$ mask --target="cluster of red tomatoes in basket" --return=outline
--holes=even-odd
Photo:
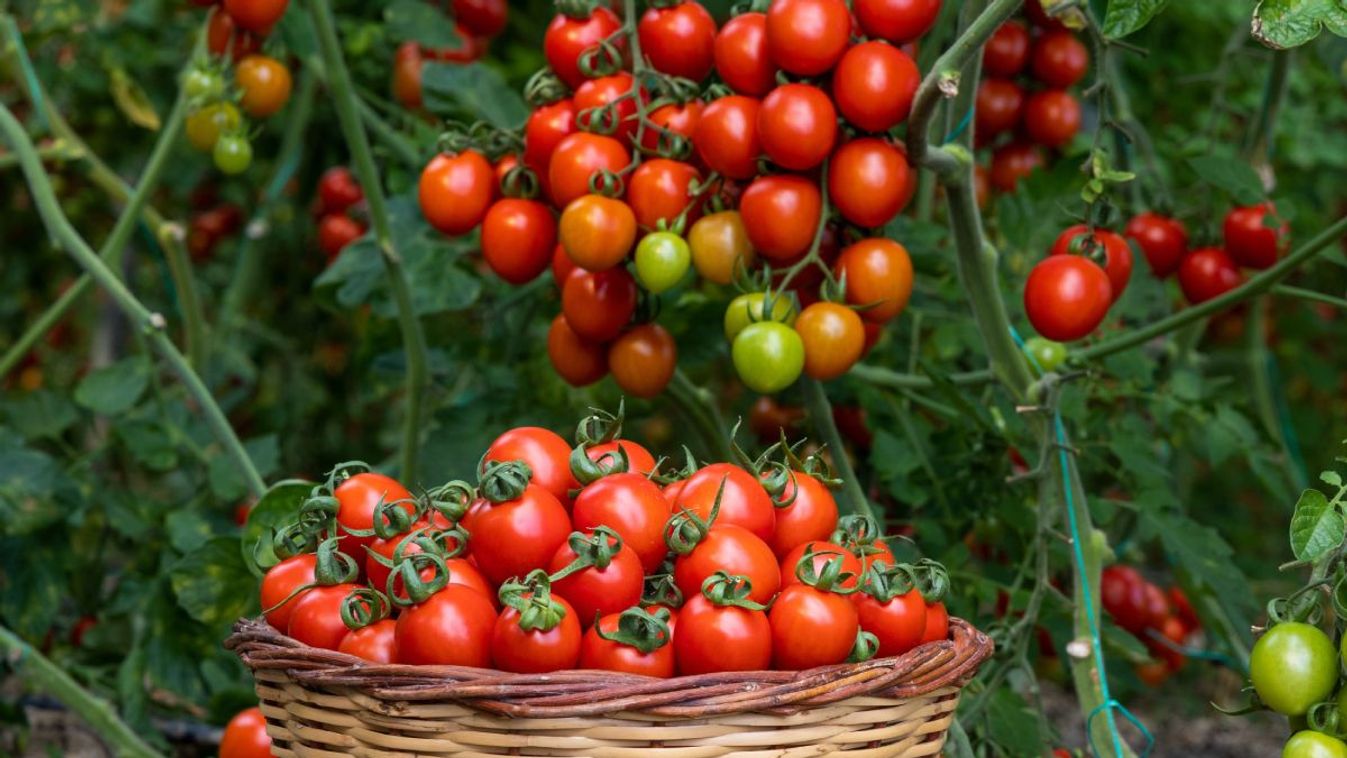
[[[508,21],[509,9],[505,0],[452,0],[449,5],[459,43],[453,47],[441,48],[427,48],[412,40],[402,42],[395,54],[391,84],[391,94],[397,102],[410,109],[419,109],[422,105],[421,70],[426,61],[465,64],[478,60],[485,54],[491,39],[503,31]]]
[[[368,228],[363,190],[347,166],[338,165],[328,168],[320,177],[311,213],[317,220],[317,237],[319,246],[331,264],[345,247],[365,234]]]
[[[1070,90],[1087,74],[1091,56],[1085,44],[1060,22],[1046,15],[1036,0],[1026,3],[1027,18],[1007,20],[990,38],[984,50],[982,79],[977,93],[975,122],[977,143],[995,148],[986,177],[993,189],[1012,193],[1020,180],[1045,163],[1044,150],[1058,150],[1072,142],[1081,125],[1081,106]]]
[[[913,285],[912,263],[903,245],[875,234],[900,212],[912,196],[916,177],[891,133],[908,115],[921,75],[905,48],[930,29],[941,2],[896,3],[878,0],[772,0],[763,12],[740,13],[720,28],[700,2],[654,3],[630,28],[607,5],[565,6],[547,28],[543,49],[549,65],[528,87],[534,109],[516,142],[522,153],[467,143],[433,157],[420,178],[419,199],[426,220],[445,234],[462,235],[480,226],[484,261],[506,281],[522,285],[551,267],[561,290],[562,311],[549,335],[549,352],[560,375],[574,385],[591,384],[611,372],[629,395],[658,394],[671,378],[677,350],[670,335],[652,322],[652,299],[691,281],[690,270],[711,286],[736,284],[747,294],[729,305],[725,322],[734,364],[746,386],[761,393],[777,393],[803,374],[827,380],[845,373],[907,304]],[[631,357],[662,370],[633,372]]]
[[[1118,625],[1141,640],[1155,659],[1137,666],[1136,673],[1145,683],[1156,686],[1183,667],[1186,659],[1180,648],[1202,629],[1200,622],[1184,592],[1177,585],[1164,591],[1130,566],[1116,565],[1104,569],[1101,579],[1101,604]]]
[[[582,423],[576,448],[552,431],[531,427],[514,428],[493,441],[482,458],[479,483],[451,482],[415,497],[397,481],[357,465],[340,466],[304,505],[297,524],[277,535],[278,554],[292,553],[267,571],[260,590],[266,621],[306,645],[342,651],[371,661],[490,667],[521,674],[583,667],[663,677],[729,671],[796,670],[896,654],[948,636],[949,618],[941,599],[949,581],[942,567],[928,561],[899,564],[872,519],[840,515],[818,460],[801,461],[780,445],[753,462],[694,464],[672,474],[641,445],[611,436],[621,427],[612,417],[597,416]]]
[[[1149,211],[1133,217],[1124,228],[1125,237],[1109,230],[1078,225],[1070,227],[1057,238],[1047,257],[1034,266],[1025,283],[1024,302],[1027,316],[1042,337],[1061,342],[1081,339],[1095,330],[1124,291],[1132,274],[1133,257],[1128,238],[1135,242],[1156,278],[1176,277],[1186,300],[1195,305],[1219,296],[1243,284],[1241,268],[1266,269],[1276,262],[1285,248],[1289,229],[1278,219],[1271,203],[1231,209],[1223,221],[1223,245],[1189,249],[1189,235],[1182,221]]]

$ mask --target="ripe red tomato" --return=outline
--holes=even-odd
[[[1043,166],[1044,158],[1040,148],[1032,144],[1013,142],[998,149],[993,155],[990,171],[991,184],[997,190],[1003,192],[1014,192],[1019,181]]]
[[[709,13],[698,1],[685,0],[669,7],[652,7],[645,12],[638,25],[638,34],[642,51],[654,69],[663,73],[699,82],[708,76],[713,66],[716,35],[716,23]]]
[[[611,562],[603,568],[592,565],[555,581],[552,588],[556,596],[565,600],[574,608],[578,621],[583,628],[591,627],[597,617],[617,613],[639,604],[643,593],[644,572],[641,560],[631,548],[623,544],[611,557]],[[568,543],[563,543],[557,550],[547,567],[548,574],[555,575],[576,560],[577,554]],[[615,545],[617,541],[610,538],[609,545]]]
[[[627,187],[627,201],[635,215],[636,222],[642,229],[655,230],[661,221],[668,225],[673,223],[686,209],[693,205],[686,218],[688,224],[694,223],[700,215],[694,205],[694,187],[700,180],[700,175],[696,168],[687,163],[660,158],[644,161],[631,175]]]
[[[1019,85],[1012,81],[985,77],[980,83],[976,98],[975,127],[979,138],[989,139],[1003,132],[1013,129],[1019,122],[1024,110],[1024,94]]]
[[[639,398],[652,398],[662,393],[672,379],[677,363],[677,347],[673,336],[659,324],[647,323],[632,328],[616,339],[608,349],[608,364],[614,379],[625,394]]]
[[[879,643],[877,657],[889,657],[901,655],[922,643],[927,626],[928,609],[925,601],[917,590],[913,589],[905,594],[896,596],[886,602],[882,602],[864,591],[850,596],[857,610],[861,629],[875,635]]]
[[[674,580],[686,599],[700,593],[703,582],[720,571],[747,578],[752,586],[749,599],[766,605],[775,596],[781,585],[780,567],[767,542],[743,527],[718,519],[703,539],[690,553],[677,557],[674,566]]]
[[[818,478],[803,472],[793,472],[779,498],[781,502],[790,503],[776,511],[776,527],[770,544],[777,556],[788,556],[796,547],[809,543],[820,543],[827,540],[836,527],[838,518],[838,509],[835,499],[827,487]],[[791,583],[783,574],[783,584]],[[793,576],[793,563],[790,570]]]
[[[1002,24],[988,41],[984,49],[983,66],[984,73],[989,76],[1004,79],[1012,78],[1021,72],[1028,61],[1031,42],[1028,30],[1021,21],[1012,19]]]
[[[496,668],[513,673],[542,673],[575,668],[580,653],[581,629],[575,609],[563,598],[553,595],[552,601],[560,605],[564,613],[559,623],[550,630],[526,629],[520,626],[521,613],[512,607],[504,608],[494,625],[491,642],[491,653]]]
[[[675,671],[675,660],[674,649],[670,640],[646,654],[634,647],[602,637],[599,633],[612,634],[618,631],[620,614],[615,613],[604,617],[586,632],[582,641],[579,663],[580,668],[612,671],[663,678],[672,677]],[[674,625],[670,619],[670,629]]]
[[[1194,305],[1207,301],[1236,288],[1243,283],[1243,277],[1236,264],[1225,250],[1218,248],[1202,248],[1191,252],[1184,258],[1178,271],[1178,280],[1186,299]]]
[[[366,231],[365,227],[359,222],[342,213],[333,213],[323,216],[319,223],[318,232],[318,243],[329,261],[335,260],[346,246],[363,236]]]
[[[563,288],[566,281],[578,268],[570,259],[561,245],[557,244],[553,251],[551,267],[553,278],[559,291]]]
[[[831,591],[821,590],[805,584],[794,584],[784,589],[774,602],[769,615],[772,637],[773,665],[778,670],[804,670],[841,663],[846,660],[855,644],[859,626],[857,610],[847,597]]]
[[[499,503],[480,501],[472,507],[463,524],[469,532],[475,561],[484,576],[496,586],[512,577],[523,577],[535,569],[544,568],[571,531],[569,518],[565,508],[557,498],[538,484],[529,484],[522,494],[515,499]]]
[[[318,195],[323,213],[340,213],[344,212],[364,199],[363,192],[354,176],[347,167],[338,165],[328,168],[320,177],[318,185]]]
[[[775,530],[776,512],[770,497],[755,476],[742,468],[728,463],[715,463],[698,470],[687,481],[673,505],[674,513],[686,509],[705,520],[709,519],[719,491],[724,487],[715,524],[734,524],[749,530],[763,541],[770,542]]]
[[[627,325],[635,311],[638,293],[636,282],[625,268],[619,267],[600,272],[578,271],[570,276],[563,287],[562,298],[562,311],[569,326],[580,337],[591,342],[604,343],[616,338]]]
[[[622,201],[595,194],[586,194],[569,203],[561,215],[558,228],[560,242],[571,260],[582,269],[593,272],[604,271],[614,268],[625,260],[635,244],[637,231],[636,218],[631,207]]]
[[[803,341],[805,354],[804,372],[812,378],[822,381],[832,380],[848,372],[864,354],[866,338],[863,320],[852,308],[837,303],[822,301],[807,306],[800,314],[794,326]]]
[[[847,589],[855,587],[859,582],[864,569],[860,560],[851,552],[839,545],[823,540],[814,540],[798,544],[785,555],[780,565],[782,588],[801,583],[798,572],[799,565],[803,560],[806,552],[812,552],[813,570],[816,575],[823,571],[828,562],[841,558],[841,572],[851,576],[838,583],[840,587]]]
[[[759,177],[750,184],[741,197],[739,210],[750,242],[759,255],[774,263],[789,262],[807,253],[816,233],[822,210],[822,198],[818,187],[812,180],[796,175],[770,175]]]
[[[882,238],[872,238],[859,241],[843,250],[835,265],[834,272],[837,277],[846,276],[846,302],[856,306],[870,306],[860,312],[862,319],[874,323],[881,323],[897,317],[906,307],[911,295],[914,276],[910,258],[905,248],[897,242]]]
[[[935,24],[940,12],[942,0],[854,0],[854,11],[858,21],[867,36],[881,38],[895,44],[901,44],[913,41],[925,34]]]
[[[1144,254],[1155,276],[1160,277],[1167,277],[1177,270],[1188,250],[1188,234],[1181,221],[1151,212],[1143,212],[1129,221],[1125,230],[1126,236],[1136,241]]]
[[[1024,302],[1027,316],[1037,332],[1045,338],[1058,342],[1067,342],[1080,339],[1092,333],[1104,319],[1113,300],[1112,286],[1105,269],[1081,256],[1058,255],[1047,257],[1034,266],[1025,283]]]
[[[1082,79],[1088,69],[1090,56],[1087,48],[1072,32],[1065,30],[1049,31],[1042,35],[1033,47],[1031,66],[1034,76],[1050,88],[1065,89],[1074,85]]]
[[[925,627],[921,641],[922,644],[949,639],[949,614],[943,603],[927,604]]]
[[[1147,637],[1145,641],[1148,649],[1156,658],[1165,661],[1171,671],[1177,671],[1182,669],[1186,662],[1186,656],[1181,652],[1159,641]],[[1175,645],[1183,645],[1187,634],[1185,626],[1181,620],[1174,616],[1167,616],[1154,626],[1162,638]]]
[[[896,47],[882,41],[870,41],[851,47],[840,60],[834,75],[832,92],[840,112],[850,123],[865,131],[880,133],[886,132],[907,118],[921,78],[920,74],[913,60]]]
[[[1201,622],[1186,594],[1179,586],[1169,587],[1167,594],[1168,599],[1174,610],[1176,616],[1184,625],[1187,634],[1201,629]]]
[[[731,18],[721,29],[715,40],[714,57],[716,70],[727,85],[737,93],[754,97],[762,97],[775,87],[777,69],[768,51],[766,14],[749,12]]]
[[[603,344],[584,340],[571,329],[563,315],[558,315],[553,320],[548,332],[547,347],[549,358],[558,375],[574,387],[585,387],[600,381],[608,374],[607,349]]]
[[[707,168],[731,179],[745,180],[757,176],[757,158],[763,152],[757,126],[761,103],[755,98],[735,95],[719,98],[705,107],[694,132],[694,142],[698,156]]]
[[[384,619],[369,626],[349,631],[338,646],[337,651],[375,663],[382,664],[396,663],[398,659],[395,634],[396,622],[391,619]]]
[[[553,152],[548,169],[548,186],[554,203],[560,208],[565,208],[573,201],[591,192],[590,179],[604,169],[617,174],[624,170],[632,159],[626,147],[614,137],[577,132],[562,139]]]
[[[579,66],[579,58],[585,50],[602,42],[621,28],[621,21],[610,8],[598,5],[588,18],[572,18],[559,13],[549,25],[544,35],[543,51],[548,64],[561,80],[572,89],[578,88],[586,79]]]
[[[222,8],[239,28],[264,36],[269,33],[271,29],[284,14],[288,5],[288,0],[223,0]]]
[[[1058,90],[1048,90],[1036,93],[1027,100],[1024,107],[1024,125],[1027,136],[1036,143],[1051,148],[1059,148],[1069,144],[1079,131],[1081,120],[1081,110],[1078,101],[1069,93]]]
[[[568,136],[577,131],[576,121],[577,111],[572,99],[565,99],[534,109],[526,122],[524,130],[524,163],[536,173],[541,181],[547,182],[552,155],[559,144]]]
[[[775,88],[762,102],[758,114],[757,130],[762,149],[771,160],[784,168],[800,171],[811,169],[822,163],[831,152],[837,136],[837,115],[831,99],[819,88],[806,84],[790,83]]]
[[[341,608],[347,596],[359,586],[354,584],[339,584],[311,588],[295,601],[291,610],[286,632],[288,636],[309,646],[335,651],[349,630],[341,618]]]
[[[482,224],[481,247],[483,258],[495,273],[506,281],[520,286],[534,279],[550,266],[552,253],[557,241],[557,224],[550,209],[543,203],[533,200],[506,198],[495,202],[488,211]]]
[[[574,92],[573,101],[576,112],[576,122],[580,129],[616,137],[625,145],[631,145],[631,138],[637,128],[638,100],[627,96],[633,88],[633,77],[628,72],[619,72],[613,75],[596,78],[585,82]],[[638,97],[645,99],[643,91]],[[612,108],[605,107],[615,103]]]
[[[239,712],[227,724],[222,735],[219,750],[219,758],[271,758],[272,741],[266,730],[265,718],[258,707],[252,707]]]
[[[626,455],[629,471],[647,476],[656,471],[657,462],[653,455],[643,446],[630,440],[615,440],[608,442],[585,447],[586,454],[591,460],[598,461],[606,456],[616,456],[620,451]]]
[[[686,139],[689,149],[693,148],[692,140],[705,106],[700,100],[693,100],[686,103],[672,103],[660,106],[649,113],[648,118],[650,123],[660,129],[652,128],[648,125],[642,133],[640,143],[645,149],[653,152],[659,150],[662,142],[667,144],[670,138],[665,132],[681,136]]]
[[[236,61],[255,53],[262,47],[260,37],[239,27],[230,15],[221,6],[215,6],[210,12],[207,22],[207,48],[213,56],[222,56],[228,53],[231,59]]]
[[[792,74],[808,77],[824,74],[836,65],[849,44],[851,31],[851,15],[844,0],[773,0],[766,13],[766,34],[769,57],[778,67]]]
[[[414,41],[407,41],[398,47],[394,59],[390,89],[393,99],[407,109],[416,110],[423,106],[422,82],[422,71],[424,63],[420,45]]]
[[[472,34],[481,37],[494,37],[503,30],[508,20],[508,3],[504,0],[452,0],[451,6],[455,21]]]
[[[1144,586],[1148,583],[1132,566],[1112,565],[1104,569],[1101,575],[1101,604],[1119,626],[1136,634],[1142,633],[1149,621],[1149,616],[1144,607]]]
[[[491,664],[491,637],[497,614],[492,602],[481,593],[466,586],[450,584],[422,603],[403,610],[396,621],[395,638],[400,663],[419,665],[454,665],[488,668]]]
[[[375,511],[380,503],[401,502],[401,507],[409,513],[415,512],[411,493],[395,480],[387,476],[373,472],[365,472],[350,477],[336,487],[333,493],[339,503],[336,519],[339,526],[345,532],[339,536],[340,550],[362,563],[365,554],[363,547],[373,542],[373,536],[357,536],[348,532],[352,530],[369,530],[373,528]]]
[[[571,472],[569,462],[571,447],[561,436],[550,430],[538,427],[518,427],[505,432],[495,439],[488,448],[483,460],[503,462],[521,460],[528,465],[532,473],[532,483],[541,486],[563,504],[570,504],[569,490],[579,486]]]
[[[455,23],[454,28],[458,38],[458,43],[452,47],[434,48],[423,48],[422,53],[431,60],[448,63],[463,64],[471,63],[481,58],[486,52],[487,42],[471,33],[461,24]]]
[[[1247,268],[1264,269],[1271,267],[1280,256],[1288,233],[1287,225],[1279,220],[1271,203],[1265,203],[1258,205],[1232,209],[1225,218],[1223,227],[1226,252],[1235,263]],[[1277,226],[1269,226],[1268,214],[1272,216],[1270,221]]]
[[[420,177],[418,191],[420,207],[428,223],[442,233],[453,236],[466,234],[482,222],[497,191],[494,169],[482,154],[473,150],[467,150],[457,155],[439,154],[428,163]]]
[[[1096,229],[1093,236],[1093,244],[1095,248],[1102,247],[1105,263],[1105,269],[1111,284],[1114,303],[1119,299],[1129,283],[1133,265],[1131,249],[1125,239],[1113,232],[1106,230]],[[1090,228],[1082,223],[1069,227],[1061,233],[1054,243],[1050,251],[1050,255],[1060,255],[1090,253],[1093,258],[1093,251],[1088,237]]]
[[[829,163],[828,180],[830,199],[845,219],[861,227],[870,228],[883,227],[901,211],[908,197],[907,190],[912,177],[905,155],[886,141],[876,138],[859,138],[846,143],[835,151]]]
[[[691,675],[728,671],[757,671],[769,668],[771,661],[771,628],[765,612],[734,606],[718,606],[698,592],[690,598],[677,614],[677,629],[673,641],[679,673]]]
[[[605,525],[621,536],[625,545],[636,553],[647,573],[655,572],[668,553],[664,537],[665,525],[669,518],[669,504],[660,488],[640,473],[630,472],[605,476],[588,485],[576,496],[573,511],[573,524],[575,529],[584,531]]]
[[[299,554],[288,558],[268,569],[260,584],[260,605],[266,613],[265,618],[272,627],[283,632],[287,630],[290,618],[299,598],[303,596],[304,592],[291,596],[298,588],[313,584],[315,578],[316,556],[312,554]]]

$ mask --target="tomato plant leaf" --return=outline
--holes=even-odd
[[[1343,480],[1340,474],[1335,471],[1326,471],[1320,473],[1320,480],[1331,486],[1339,487],[1343,487]]]
[[[115,433],[137,461],[153,471],[166,471],[175,467],[178,462],[177,446],[172,433],[169,428],[156,419],[144,418],[134,418],[121,421],[115,428]]]
[[[427,48],[458,50],[465,44],[465,40],[459,35],[452,20],[436,5],[413,0],[395,0],[384,9],[385,33],[392,39],[414,41]]]
[[[426,63],[422,71],[422,86],[424,103],[427,110],[438,115],[468,114],[500,128],[515,128],[523,123],[529,112],[523,100],[496,69],[480,63],[462,65],[438,63]]]
[[[119,414],[133,407],[148,386],[151,368],[149,362],[141,357],[132,357],[93,371],[84,378],[75,389],[74,399],[78,404],[96,413],[110,416]]]
[[[70,558],[61,556],[59,551],[64,549],[58,537],[48,534],[54,538],[46,541],[22,537],[0,537],[0,617],[20,634],[32,640],[41,639],[60,610],[66,593],[66,585],[63,567]]]
[[[1001,688],[992,696],[987,712],[992,739],[1005,749],[1007,755],[1032,755],[1040,752],[1044,735],[1040,735],[1038,727],[1039,720],[1021,697],[1010,688]]]
[[[1256,172],[1247,162],[1220,155],[1205,155],[1188,159],[1188,164],[1199,176],[1205,182],[1232,195],[1240,204],[1247,205],[1258,202],[1263,196],[1263,185]]]
[[[111,94],[116,105],[132,123],[152,131],[158,131],[161,126],[161,119],[143,88],[121,68],[115,68],[110,73]]]
[[[0,413],[11,426],[27,439],[57,437],[78,421],[79,413],[75,406],[64,396],[45,389],[19,395],[0,404]]]
[[[1252,35],[1266,46],[1276,49],[1286,49],[1301,46],[1316,38],[1324,28],[1339,36],[1347,36],[1347,7],[1338,0],[1261,0],[1255,9],[1252,26]]]
[[[22,535],[31,534],[62,519],[68,506],[80,502],[77,486],[62,469],[58,461],[41,451],[30,449],[0,451],[0,532],[9,535]]]
[[[192,618],[215,630],[222,630],[251,611],[255,611],[258,583],[255,577],[250,574],[238,550],[236,539],[229,537],[221,537],[208,541],[197,550],[183,557],[170,570],[171,583],[179,604]]]
[[[1300,495],[1290,525],[1290,542],[1295,559],[1302,561],[1316,561],[1339,546],[1347,536],[1347,522],[1337,507],[1330,503],[1327,497],[1317,490],[1307,489]]]
[[[1248,627],[1247,621],[1256,607],[1255,597],[1248,589],[1244,575],[1232,560],[1235,551],[1216,530],[1182,514],[1150,510],[1143,513],[1173,563],[1188,572],[1195,581],[1210,587],[1232,618],[1237,627]]]
[[[1105,36],[1114,39],[1125,37],[1141,29],[1166,7],[1168,0],[1109,0],[1102,30]]]
[[[295,479],[288,479],[273,484],[256,504],[250,510],[241,540],[242,558],[251,572],[260,577],[267,566],[274,565],[276,558],[271,546],[272,532],[293,521],[299,513],[300,507],[312,490],[314,483]]]

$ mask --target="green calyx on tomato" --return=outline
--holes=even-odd
[[[1338,653],[1329,637],[1317,627],[1299,622],[1284,622],[1271,627],[1255,644],[1251,654],[1250,678],[1260,701],[1270,709],[1287,716],[1303,716],[1313,705],[1329,698],[1338,679],[1339,659]]]
[[[750,610],[763,611],[767,607],[750,599],[752,592],[752,584],[746,576],[732,575],[725,571],[718,571],[702,582],[701,592],[712,604],[723,607],[738,607]]]
[[[571,472],[581,486],[588,485],[608,475],[624,473],[631,470],[631,462],[624,446],[618,445],[615,451],[605,453],[595,458],[591,458],[587,451],[592,445],[582,444],[574,448],[569,459]]]
[[[661,231],[646,235],[637,246],[635,261],[637,279],[648,291],[657,294],[667,291],[679,283],[684,277],[691,266],[691,252],[687,242],[680,235],[667,231]]]
[[[805,358],[803,341],[797,332],[788,325],[776,322],[761,321],[747,326],[733,339],[732,358],[736,371],[743,383],[753,391],[763,394],[774,394],[792,385],[803,373]]]
[[[793,325],[797,315],[789,298],[779,293],[753,292],[739,295],[731,301],[725,312],[724,323],[725,333],[728,340],[733,341],[745,328],[754,323],[767,321]],[[770,309],[770,318],[766,315]],[[769,296],[771,300],[770,306],[768,302]]]
[[[669,625],[671,614],[668,608],[661,607],[650,611],[639,608],[633,608],[623,611],[619,617],[617,630],[610,632],[597,628],[597,634],[603,639],[631,647],[644,654],[648,654],[665,646],[672,640]]]
[[[846,562],[844,557],[831,552],[823,553],[834,556],[823,561],[821,571],[815,560],[816,555],[813,544],[809,542],[794,571],[801,583],[822,591],[846,595],[858,591],[855,574],[844,570]]]
[[[535,569],[524,581],[512,580],[502,583],[499,590],[499,598],[502,605],[518,611],[520,628],[527,631],[549,631],[557,627],[565,617],[567,612],[564,606],[552,598],[550,581],[546,572],[541,569]]]
[[[572,562],[549,576],[550,581],[556,582],[591,566],[601,570],[607,568],[623,546],[622,537],[607,526],[597,526],[589,535],[579,531],[573,532],[568,538],[568,547],[577,556]]]
[[[528,464],[520,459],[512,461],[485,461],[480,475],[479,489],[482,496],[491,503],[503,503],[519,498],[532,481],[532,470]]]

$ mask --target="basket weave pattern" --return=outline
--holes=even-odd
[[[241,620],[226,643],[253,672],[276,757],[353,756],[388,758],[423,756],[559,756],[705,758],[725,756],[817,756],[844,752],[850,756],[914,758],[939,754],[956,706],[960,689],[992,651],[992,641],[963,620],[951,619],[951,639],[923,646],[898,657],[797,672],[732,672],[661,680],[609,672],[567,671],[526,676],[476,668],[445,666],[373,665],[337,652],[307,647],[259,621]]]

